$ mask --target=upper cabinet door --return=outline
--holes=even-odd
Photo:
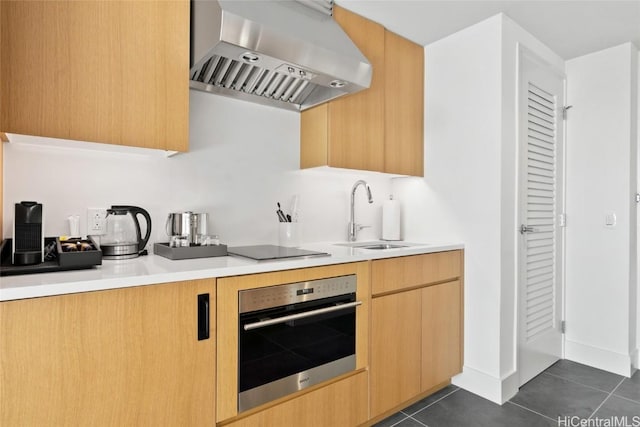
[[[384,47],[385,29],[380,25],[342,8],[334,6],[334,18],[373,65],[373,74],[370,88],[351,95],[348,95],[305,111],[301,113],[301,168],[324,166],[382,172],[384,167]]]
[[[1,22],[2,26],[1,53],[2,94],[1,123],[5,132],[181,151],[188,150],[189,3],[185,0],[175,1],[125,1],[121,2],[49,1],[3,2]]]
[[[423,146],[424,48],[388,31],[380,25],[342,8],[334,7],[334,18],[373,65],[373,76],[370,88],[352,95],[342,97],[303,112],[301,116],[301,168],[323,166],[384,172],[402,175],[423,176]]]
[[[384,134],[385,124],[384,115],[385,49],[385,29],[380,25],[336,6],[334,17],[348,35],[373,66],[372,82],[370,88],[355,94],[337,99],[329,104],[329,125],[328,130],[331,143],[329,147],[329,164],[333,167],[382,171],[384,167]]]
[[[385,82],[385,129],[384,172],[395,174],[418,176],[424,176],[424,155],[423,151],[424,143],[423,131],[424,113],[424,47],[420,46],[389,31],[385,33],[385,70],[384,74]]]

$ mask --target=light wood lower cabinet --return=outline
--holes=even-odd
[[[373,295],[371,314],[371,411],[370,418],[374,418],[399,409],[416,397],[447,381],[462,370],[462,324],[463,308],[462,285],[462,250],[432,254],[373,261],[372,272]],[[405,271],[404,275],[398,274],[395,287],[390,284],[376,286],[382,276],[388,281],[394,281],[388,270]],[[412,272],[404,269],[409,265],[428,264],[431,269],[421,269]],[[375,295],[375,288],[385,292]],[[457,264],[457,270],[450,268]]]
[[[422,306],[421,310],[422,318],[422,371],[421,390],[425,391],[449,379],[462,371],[462,354],[462,285],[460,281],[456,281],[430,286],[421,290],[422,296]]]
[[[461,276],[463,259],[461,250],[446,251],[427,254],[376,260],[372,262],[372,295],[377,296],[382,294],[422,287],[428,284],[453,280]]]
[[[421,390],[421,290],[415,290],[372,299],[371,376],[371,401],[372,415],[377,415],[419,394]]]
[[[226,424],[256,426],[354,426],[366,421],[368,412],[367,396],[368,386],[368,373],[364,371],[368,366],[369,356],[370,262],[358,262],[317,267],[221,278],[217,282],[217,421]],[[354,274],[357,278],[356,299],[363,302],[356,309],[356,371],[363,370],[362,374],[358,374],[333,382],[327,382],[327,388],[321,387],[280,399],[275,406],[268,403],[247,412],[251,417],[245,418],[243,413],[238,413],[238,356],[239,340],[238,333],[239,317],[238,312],[239,302],[238,291],[243,290],[340,276]],[[256,424],[244,420],[255,420]]]
[[[0,426],[133,426],[137,425],[194,426],[215,426],[215,327],[210,325],[210,339],[198,341],[198,294],[209,294],[210,301],[215,301],[215,280],[210,279],[14,301],[0,302]]]
[[[462,315],[463,309],[462,250],[439,253],[222,278],[181,282],[5,302],[0,303],[0,425],[15,426],[48,425],[109,425],[270,426],[355,426],[369,424],[434,390],[462,370]],[[356,273],[358,282],[356,298],[363,302],[356,310],[356,368],[353,372],[243,413],[237,412],[238,368],[238,291],[242,290],[337,276]],[[201,293],[210,295],[209,339],[198,341],[198,297]]]
[[[367,399],[368,373],[363,371],[354,375],[267,409],[223,426],[241,427],[276,426],[325,427],[334,426],[354,427],[362,424],[368,420]]]

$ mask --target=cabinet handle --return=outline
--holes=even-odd
[[[209,339],[210,335],[209,331],[210,329],[210,319],[209,298],[209,294],[199,294],[198,297],[198,340],[204,340]]]

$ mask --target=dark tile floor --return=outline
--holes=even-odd
[[[402,410],[377,424],[376,427],[503,427],[595,425],[640,425],[640,371],[636,371],[632,378],[628,378],[566,360],[560,360],[522,387],[516,396],[501,406],[452,385]],[[593,419],[589,425],[587,419]],[[617,420],[623,424],[614,424]]]

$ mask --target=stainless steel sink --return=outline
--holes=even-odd
[[[418,243],[411,243],[405,242],[391,243],[383,241],[370,241],[368,242],[337,243],[334,245],[339,246],[343,246],[360,249],[379,250],[383,250],[396,249],[419,246],[425,246],[428,244]]]
[[[381,250],[399,248],[403,248],[408,247],[407,245],[387,244],[374,244],[372,245],[362,246],[358,246],[358,248],[364,249]]]

